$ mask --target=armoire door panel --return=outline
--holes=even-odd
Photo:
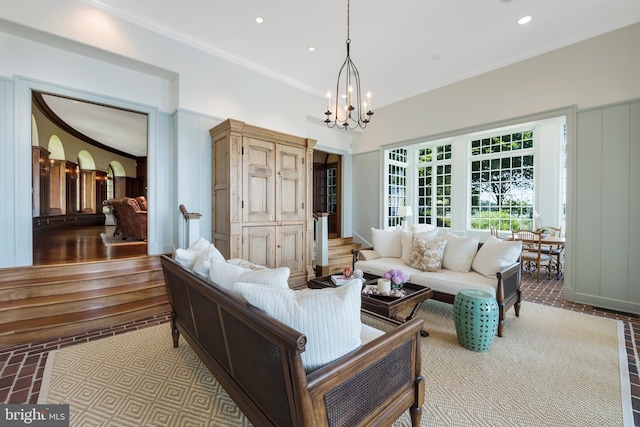
[[[271,268],[276,267],[276,256],[275,252],[276,244],[276,230],[275,226],[247,226],[243,228],[243,259],[247,260],[251,262]]]
[[[285,225],[281,226],[281,230],[278,237],[279,239],[277,246],[276,258],[279,265],[288,267],[292,273],[299,272],[304,272],[304,262],[303,258],[304,254],[303,247],[304,247],[303,234],[303,225]]]
[[[273,143],[252,138],[244,138],[243,149],[243,169],[245,173],[245,177],[243,181],[243,200],[244,204],[243,215],[244,222],[270,222],[276,220],[275,209],[275,143]]]
[[[279,209],[277,210],[279,221],[295,221],[304,219],[304,211],[303,207],[304,197],[304,187],[305,177],[304,160],[305,150],[301,148],[291,146],[281,145],[278,150],[277,155],[276,170],[278,171],[277,184],[277,190]]]

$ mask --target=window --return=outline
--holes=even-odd
[[[326,187],[327,185],[327,213],[337,213],[337,167],[331,167],[327,169],[326,181],[327,180]]]
[[[533,129],[522,132],[510,133],[471,141],[471,199],[470,206],[471,228],[485,230],[491,225],[503,230],[531,229],[534,203],[534,148]]]
[[[398,215],[398,207],[405,205],[407,187],[408,153],[408,149],[397,149],[388,152],[388,192],[387,196],[388,200],[387,209],[388,226],[395,226],[400,224],[401,219]]]
[[[417,185],[417,223],[422,224],[434,224],[439,227],[451,227],[451,195],[452,189],[451,144],[432,147],[428,147],[418,150],[418,163],[417,168],[418,172]]]
[[[529,229],[533,227],[533,209],[543,218],[545,225],[566,227],[564,208],[566,201],[566,116],[562,115],[480,131],[388,148],[383,152],[384,166],[383,224],[388,227],[398,225],[397,206],[413,206],[414,216],[406,219],[409,225],[430,224],[457,232],[472,234],[484,234],[492,224],[504,232],[514,229]]]

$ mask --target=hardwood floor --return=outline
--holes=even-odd
[[[147,255],[147,244],[106,246],[101,237],[102,232],[109,236],[113,235],[114,226],[96,226],[94,227],[72,227],[65,229],[39,233],[33,238],[33,265],[44,265],[107,260]]]

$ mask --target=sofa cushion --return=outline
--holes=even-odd
[[[402,250],[401,237],[399,231],[395,229],[387,230],[376,229],[372,227],[371,230],[374,249],[381,257],[393,257],[400,258],[402,255]]]
[[[425,271],[437,272],[441,270],[442,263],[444,252],[447,242],[444,238],[438,238],[428,241],[415,234],[412,237],[412,247],[408,259],[404,261],[406,265],[412,267]]]
[[[475,257],[472,264],[472,269],[485,276],[495,278],[497,272],[517,262],[522,250],[522,241],[507,241],[498,239],[491,235],[480,248]]]
[[[436,291],[452,295],[454,295],[462,289],[475,289],[487,292],[495,297],[498,280],[495,277],[491,278],[485,276],[475,271],[465,272],[459,272],[443,269],[439,272],[428,272],[404,265],[400,259],[396,258],[377,258],[379,259],[368,261],[357,261],[354,268],[360,268],[366,273],[382,276],[385,272],[395,268],[403,270],[409,277],[409,282],[416,284],[430,287]]]
[[[392,269],[400,269],[410,276],[414,273],[421,272],[418,269],[408,266],[402,262],[400,258],[390,257],[381,257],[373,260],[359,260],[354,264],[354,268],[360,269],[365,273],[373,274],[382,277],[384,273]]]
[[[269,269],[266,267],[243,259],[237,258],[232,258],[225,261],[227,262],[227,263],[245,268],[245,269],[254,270],[262,270]]]
[[[483,291],[488,293],[495,297],[498,282],[496,278],[489,278],[481,274],[474,271],[466,272],[459,272],[443,269],[439,272],[426,272],[420,271],[410,276],[410,282],[418,285],[429,286],[432,290],[452,295],[456,295],[460,290],[467,289],[474,289]]]
[[[222,261],[212,261],[209,273],[209,280],[213,283],[235,294],[233,283],[238,282],[246,282],[258,284],[269,287],[285,289],[289,289],[288,282],[290,271],[289,267],[282,267],[274,269],[254,270],[245,268]]]
[[[358,280],[354,280],[338,288],[294,290],[260,286],[252,283],[237,282],[233,287],[252,305],[264,311],[271,316],[305,335],[307,339],[306,350],[300,355],[306,372],[309,373],[354,350],[361,345],[362,324],[360,318],[361,293],[362,283]]]
[[[193,272],[197,274],[202,277],[207,278],[209,274],[211,263],[213,260],[225,262],[225,259],[221,252],[211,243],[208,248],[203,251],[196,259],[194,263],[192,268]]]
[[[360,336],[362,345],[372,341],[377,338],[385,334],[385,332],[370,326],[362,323],[362,327]]]
[[[175,261],[182,266],[191,270],[196,260],[201,253],[209,248],[210,242],[202,237],[201,236],[198,240],[191,244],[188,248],[184,249],[179,248],[175,250],[174,259]]]
[[[429,242],[436,239],[438,234],[438,229],[433,229],[433,230],[421,232],[413,232],[398,230],[401,238],[402,253],[401,257],[402,261],[406,263],[408,260],[412,249],[413,241],[413,236],[417,236],[423,239],[427,242]]]
[[[469,272],[474,258],[477,252],[479,239],[476,237],[459,237],[446,231],[443,237],[447,240],[447,244],[445,248],[442,267],[449,270],[461,272]]]

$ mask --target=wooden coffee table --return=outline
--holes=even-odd
[[[405,283],[403,288],[406,294],[405,296],[400,298],[374,295],[369,295],[361,294],[362,299],[361,308],[363,312],[374,317],[399,325],[413,318],[417,313],[420,307],[424,301],[432,297],[433,291],[428,287],[409,283]],[[307,286],[312,289],[318,289],[330,287],[336,287],[332,281],[330,275],[311,279]],[[377,280],[381,277],[371,274],[365,273],[363,286],[377,284]],[[411,309],[409,316],[405,317],[400,316],[399,313],[409,309]],[[423,336],[429,336],[428,332],[423,329],[420,334]]]

